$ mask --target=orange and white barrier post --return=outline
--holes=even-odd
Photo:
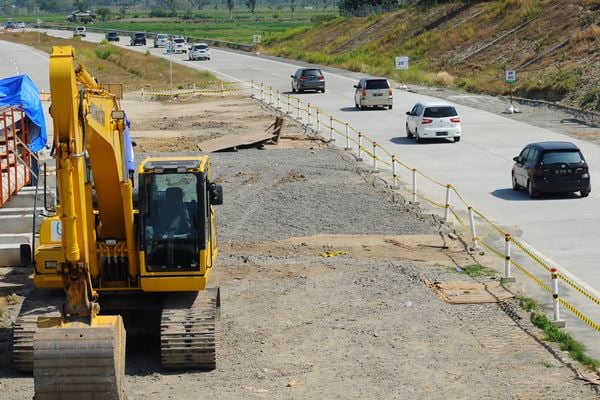
[[[511,283],[516,281],[515,277],[512,277],[511,266],[511,242],[512,238],[510,233],[505,233],[505,255],[504,276],[501,280],[502,282]]]
[[[450,199],[450,192],[452,187],[451,184],[447,184],[446,187],[446,194],[444,216],[443,222],[445,223],[448,222],[450,209],[450,203],[449,205]]]
[[[398,180],[396,169],[396,156],[392,154],[391,158],[392,168],[392,184],[389,188],[395,190],[399,189]]]
[[[224,97],[225,95],[225,93],[224,82],[221,82],[221,97]]]
[[[269,86],[269,104],[272,104],[272,99],[273,95],[272,86]]]
[[[474,215],[473,210],[471,206],[469,206],[468,209],[471,233],[473,244],[473,245],[472,249],[474,250],[478,249],[478,239],[476,231],[476,228],[474,220]]]
[[[287,95],[287,110],[286,114],[292,114],[291,105],[291,99],[289,95]]]
[[[358,134],[358,154],[356,160],[359,161],[363,161],[362,154],[362,138],[363,140],[362,132],[359,131]]]
[[[316,112],[316,129],[317,133],[320,133],[320,111],[317,107]]]
[[[373,168],[371,172],[372,173],[378,173],[379,171],[377,167],[377,156],[376,154],[377,142],[374,141],[373,144]]]
[[[264,85],[261,81],[260,88],[260,100],[263,101],[264,101]]]
[[[277,109],[281,109],[280,102],[280,92],[278,88],[277,90],[277,103],[276,107]]]
[[[412,171],[412,200],[411,204],[418,205],[419,203],[417,199],[417,170],[413,168]]]
[[[328,139],[332,142],[335,142],[334,134],[333,123],[333,116],[330,116],[330,127],[329,125],[330,133],[330,139]]]
[[[312,125],[311,120],[311,106],[309,102],[307,105],[307,126],[311,126]]]
[[[551,322],[554,326],[559,327],[565,327],[566,324],[565,321],[560,319],[559,299],[558,288],[558,272],[557,268],[551,268],[552,285],[553,297],[553,319]]]
[[[296,119],[299,120],[301,120],[300,109],[300,100],[301,99],[297,98],[297,115]]]
[[[346,142],[346,146],[344,149],[344,150],[349,151],[351,150],[350,143],[350,138],[349,125],[346,121],[345,126]]]

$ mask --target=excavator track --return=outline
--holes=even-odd
[[[59,305],[64,299],[64,295],[62,291],[58,293],[46,293],[35,291],[26,298],[21,308],[21,312],[15,322],[13,332],[13,363],[16,369],[22,373],[31,373],[33,370],[33,338],[37,328],[37,322],[39,317],[56,317],[60,316]]]
[[[161,359],[163,368],[173,370],[196,369],[211,370],[216,368],[216,348],[217,332],[216,321],[220,316],[220,295],[219,288],[208,288],[196,293],[177,293],[166,295],[164,303],[161,322]]]
[[[49,327],[39,328],[34,336],[33,364],[35,400],[126,400],[123,387],[125,363],[125,330],[120,316],[96,316],[92,325],[80,322],[70,322],[63,324],[60,317],[47,319],[41,323],[48,323]]]

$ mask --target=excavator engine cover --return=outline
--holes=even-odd
[[[35,400],[125,400],[123,387],[125,360],[125,330],[121,316],[96,316],[92,325],[80,322],[63,323],[60,317],[43,317],[38,320],[38,327],[33,340],[33,352]]]

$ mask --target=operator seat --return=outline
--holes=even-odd
[[[189,213],[183,201],[183,192],[181,188],[177,187],[171,187],[166,189],[166,198],[161,208],[158,216],[159,220],[159,231],[163,234],[183,235],[191,233],[192,223]]]

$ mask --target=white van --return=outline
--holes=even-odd
[[[86,28],[83,26],[79,26],[75,28],[73,32],[73,37],[77,37],[77,36],[81,37],[85,37],[86,35]]]

